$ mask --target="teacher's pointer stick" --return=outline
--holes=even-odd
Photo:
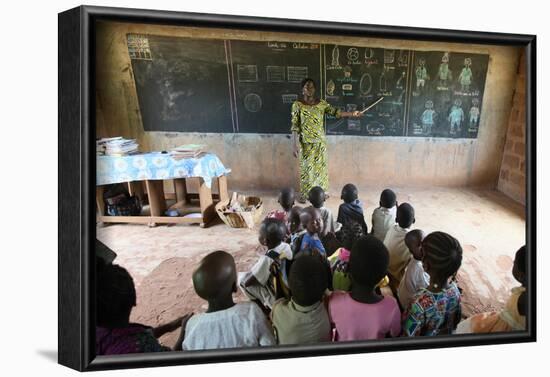
[[[382,97],[380,98],[372,104],[360,112],[360,114],[364,114],[366,111],[370,109],[376,105],[384,99],[384,97]]]

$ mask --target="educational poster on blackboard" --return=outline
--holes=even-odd
[[[378,48],[337,45],[324,45],[324,71],[325,87],[324,97],[329,103],[345,111],[363,110],[380,98],[385,97],[381,102],[369,110],[360,118],[337,119],[333,117],[327,116],[326,128],[329,135],[399,136],[405,136],[405,116],[408,82],[410,51]]]
[[[478,133],[482,102],[489,60],[489,55],[439,51],[422,52],[418,51],[413,51],[414,70],[412,87],[409,98],[410,107],[408,113],[408,136],[459,138],[476,138]]]
[[[150,131],[193,132],[234,132],[229,94],[229,80],[228,67],[224,41],[212,39],[195,39],[187,38],[129,34],[127,38],[128,46],[144,129]]]
[[[235,89],[235,114],[237,122],[237,131],[243,133],[290,133],[290,120],[291,104],[301,96],[300,84],[303,79],[309,77],[319,83],[321,75],[321,45],[313,43],[270,41],[257,42],[253,41],[231,40],[229,53]]]

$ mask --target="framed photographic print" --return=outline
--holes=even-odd
[[[525,35],[82,6],[59,14],[59,363],[78,370],[91,370],[523,342],[536,341],[535,147],[535,112],[536,37]]]

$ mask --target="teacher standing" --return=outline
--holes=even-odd
[[[306,78],[301,82],[302,98],[294,102],[291,109],[291,125],[293,149],[293,156],[300,159],[300,192],[299,201],[304,204],[312,187],[319,186],[326,192],[328,191],[328,166],[327,147],[324,128],[324,115],[328,114],[338,118],[345,117],[359,117],[362,113],[358,111],[350,112],[344,112],[332,106],[324,100],[315,97],[316,83],[310,78]]]

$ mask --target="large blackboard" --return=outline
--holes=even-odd
[[[234,132],[231,105],[229,99],[230,92],[225,43],[221,40],[203,40],[158,36],[146,36],[128,35],[128,44],[144,128],[147,131],[183,131],[212,132]]]
[[[317,83],[317,95],[344,111],[363,110],[382,96],[384,100],[371,109],[361,119],[338,119],[327,116],[326,133],[332,135],[442,137],[449,138],[477,138],[489,59],[489,55],[439,51],[421,51],[296,42],[200,39],[128,34],[128,46],[145,131],[248,133],[290,133],[290,106],[301,94],[300,81],[305,77],[312,77]]]

